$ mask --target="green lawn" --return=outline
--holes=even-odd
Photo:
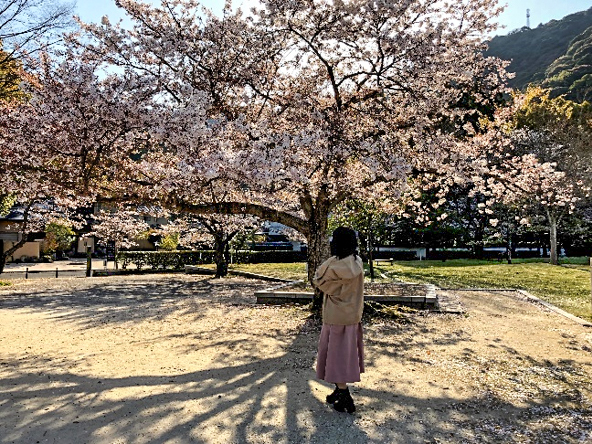
[[[393,265],[380,265],[380,270],[393,279],[401,281],[431,283],[440,287],[457,288],[512,288],[523,289],[579,317],[592,320],[590,283],[590,267],[585,265],[584,260],[579,261],[575,260],[562,266],[553,266],[547,263],[528,260],[514,260],[513,264],[463,260],[445,261],[426,261],[398,262]]]
[[[562,261],[563,266],[555,266],[536,260],[514,260],[512,264],[474,260],[424,261],[401,261],[394,264],[382,263],[376,267],[377,271],[396,281],[423,283],[431,283],[439,287],[450,288],[512,288],[523,289],[575,315],[592,321],[590,282],[590,269],[587,258],[574,258]],[[306,279],[306,269],[303,263],[289,264],[254,264],[234,265],[233,268],[288,279]]]
[[[376,267],[376,271],[385,275],[390,280],[421,283],[431,283],[442,288],[514,288],[523,289],[575,315],[592,321],[589,258],[562,259],[562,266],[553,266],[538,260],[514,260],[512,264],[474,260],[424,261],[401,261],[393,264],[383,263]],[[232,264],[231,269],[246,271],[292,280],[306,280],[306,265],[302,263],[275,263],[271,264]],[[0,280],[0,286],[10,284]]]
[[[235,264],[230,266],[230,269],[235,270],[261,274],[282,279],[293,280],[307,280],[306,263],[262,263],[260,264]]]

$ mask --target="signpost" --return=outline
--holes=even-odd
[[[106,258],[107,262],[109,261],[113,261],[115,270],[117,270],[118,266],[116,258],[116,254],[117,254],[115,241],[112,240],[107,242],[106,247]]]
[[[106,247],[106,255],[107,261],[115,261],[115,241],[108,241]]]

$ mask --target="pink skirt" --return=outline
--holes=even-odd
[[[364,373],[364,362],[363,333],[361,323],[349,325],[337,325],[323,324],[319,341],[316,371],[317,377],[330,383],[351,383],[360,381],[360,373]]]

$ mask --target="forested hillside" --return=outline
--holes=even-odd
[[[555,20],[532,29],[524,27],[505,36],[496,36],[489,43],[488,54],[512,61],[508,71],[516,73],[516,77],[510,82],[510,86],[519,89],[525,89],[528,84],[535,83],[551,89],[554,96],[564,94],[570,99],[579,102],[592,99],[592,7],[591,9],[567,16],[561,20]]]

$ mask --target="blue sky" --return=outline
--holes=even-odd
[[[503,35],[515,29],[520,28],[526,25],[526,11],[530,8],[530,22],[532,28],[536,27],[541,23],[546,23],[553,19],[560,19],[569,14],[589,9],[592,5],[592,0],[507,0],[504,2],[508,5],[503,13],[499,18],[500,23],[506,26],[506,28],[498,30],[498,34]],[[504,4],[503,0],[499,2]]]
[[[592,6],[592,0],[505,0],[507,7],[499,19],[500,23],[507,26],[503,29],[499,29],[497,34],[506,34],[510,31],[526,25],[526,10],[530,8],[531,20],[531,27],[535,27],[542,23],[546,23],[553,19],[560,19],[569,14],[588,9]],[[112,22],[116,21],[123,16],[120,9],[116,7],[114,0],[77,0],[77,13],[83,20],[89,22],[98,22],[103,15],[108,15]],[[216,12],[222,9],[225,0],[202,0],[202,4]],[[233,4],[243,4],[243,9],[248,9],[248,5],[255,0],[234,0]],[[499,1],[504,4],[504,0]]]

